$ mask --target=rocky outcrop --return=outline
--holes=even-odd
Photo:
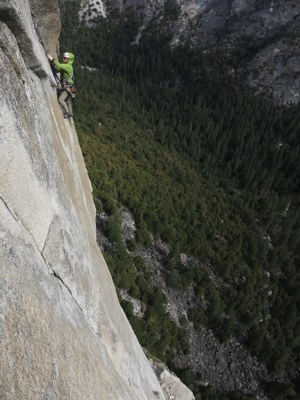
[[[153,366],[153,368],[158,378],[165,395],[167,398],[171,399],[194,400],[194,397],[191,391],[187,389],[186,385],[183,385],[179,378],[174,375],[163,363],[156,362],[156,363],[152,360],[150,360]]]
[[[264,390],[265,383],[272,379],[263,363],[261,363],[247,351],[245,345],[240,342],[237,337],[233,336],[225,343],[221,343],[212,330],[204,324],[196,328],[188,315],[189,309],[206,308],[205,296],[197,297],[192,284],[181,290],[172,289],[165,283],[166,269],[166,259],[170,253],[169,246],[160,239],[153,241],[152,245],[146,248],[138,244],[128,252],[133,258],[140,257],[144,260],[147,270],[151,275],[152,285],[161,289],[166,297],[165,309],[171,318],[177,325],[182,327],[182,320],[184,320],[189,343],[189,350],[187,354],[177,354],[174,364],[177,369],[190,369],[200,375],[202,379],[197,381],[197,385],[213,387],[222,393],[238,391],[246,395],[255,396],[259,400],[267,400]],[[155,372],[164,390],[173,398],[178,398],[173,394],[187,390],[181,387],[182,383],[160,362],[152,361]],[[185,253],[180,253],[181,265],[186,265],[191,262],[207,272],[208,277],[218,287],[224,287],[224,282],[217,274],[215,269],[211,264],[202,261]],[[120,211],[122,238],[124,243],[133,238],[136,230],[134,217],[128,209],[121,207]],[[106,213],[97,215],[98,240],[100,247],[105,251],[113,246],[105,236],[108,218]],[[143,318],[148,306],[139,299],[133,298],[124,289],[119,290],[121,298],[132,304],[132,313],[139,318]],[[188,399],[187,393],[181,398]]]
[[[182,355],[177,357],[175,363],[177,368],[181,369],[190,368],[200,374],[206,383],[216,388],[222,392],[228,392],[236,390],[241,390],[244,394],[256,395],[257,399],[265,400],[266,398],[263,393],[263,382],[267,375],[266,368],[254,358],[249,355],[245,347],[235,338],[231,338],[227,344],[223,344],[218,340],[210,329],[204,326],[200,330],[196,330],[191,322],[188,321],[188,332],[190,348],[188,355]],[[187,316],[188,308],[199,307],[201,302],[195,294],[192,286],[187,287],[185,290],[177,291],[170,288],[166,285],[164,277],[165,273],[165,269],[163,263],[167,250],[161,241],[156,241],[152,247],[148,249],[138,246],[134,251],[134,256],[139,256],[143,258],[148,269],[152,274],[153,285],[159,287],[164,293],[167,299],[166,310],[174,321],[179,324],[180,319]],[[211,278],[217,285],[219,283],[209,265],[194,259],[198,264],[199,268],[205,268]]]
[[[155,32],[168,32],[172,38],[171,43],[172,47],[182,43],[199,48],[207,52],[213,49],[221,50],[227,57],[228,61],[244,79],[246,84],[255,94],[259,94],[278,104],[291,105],[297,105],[300,101],[300,55],[299,51],[300,25],[300,5],[298,1],[290,0],[283,2],[279,0],[218,0],[121,0],[117,2],[110,0],[97,1],[107,18],[117,10],[123,15],[129,13],[139,19],[139,27],[136,33],[135,43],[138,43],[145,29],[155,28]],[[90,22],[98,13],[94,4],[96,0],[85,0],[85,10],[90,10],[89,14],[85,14]]]
[[[250,88],[257,94],[262,95],[277,104],[296,105],[300,103],[300,48],[299,44],[295,47],[291,41],[283,38],[275,43],[272,43],[257,53],[246,67],[247,71],[247,82]]]
[[[92,198],[91,187],[72,121],[63,119],[57,100],[53,78],[44,52],[55,48],[59,29],[59,13],[56,1],[3,0],[0,5],[0,135],[0,332],[1,347],[0,399],[61,399],[134,400],[167,399],[120,306],[110,274],[96,242],[95,221],[95,208]]]

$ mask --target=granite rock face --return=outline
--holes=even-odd
[[[0,134],[0,336],[1,347],[0,399],[32,399],[163,400],[167,399],[120,306],[110,274],[96,242],[95,212],[90,183],[72,121],[63,119],[57,100],[53,81],[45,52],[56,48],[59,29],[59,13],[56,0],[2,0],[0,4]]]

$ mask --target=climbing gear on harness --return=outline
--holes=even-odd
[[[76,98],[75,97],[77,93],[77,88],[74,83],[70,88],[70,95],[72,98]]]
[[[68,112],[64,112],[63,116],[64,116],[65,119],[70,118],[74,117],[73,116],[72,114]]]

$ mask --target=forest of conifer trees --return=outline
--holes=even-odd
[[[212,328],[220,341],[225,342],[233,334],[246,344],[250,352],[266,365],[276,383],[266,385],[265,390],[272,399],[299,400],[299,370],[300,329],[299,306],[300,281],[299,264],[300,235],[299,188],[300,166],[299,160],[300,120],[299,107],[278,107],[254,95],[242,85],[242,80],[233,74],[219,52],[206,54],[181,47],[170,50],[167,36],[154,37],[147,31],[139,45],[131,45],[134,22],[116,23],[101,19],[93,28],[80,25],[77,14],[79,5],[75,2],[64,2],[61,47],[71,49],[76,55],[75,75],[78,94],[74,103],[75,122],[94,192],[95,202],[98,212],[105,211],[110,217],[106,233],[114,246],[105,256],[117,286],[148,303],[148,313],[142,321],[133,316],[129,304],[122,303],[142,344],[151,352],[171,365],[177,352],[188,352],[184,324],[180,328],[167,316],[164,308],[165,298],[159,288],[151,289],[151,277],[140,259],[132,259],[120,238],[119,206],[125,206],[134,214],[138,229],[135,241],[127,246],[151,245],[153,236],[167,242],[172,251],[166,263],[166,281],[169,286],[179,291],[192,284],[196,293],[206,296],[208,309],[191,308],[187,315],[196,328],[204,325]],[[187,271],[180,263],[179,256],[182,251],[212,264],[225,287],[218,289],[204,272],[191,265]],[[251,398],[238,393],[216,395],[213,389],[193,388],[197,399],[244,399]],[[192,385],[193,371],[181,372],[188,385]],[[155,332],[166,339],[152,342]]]

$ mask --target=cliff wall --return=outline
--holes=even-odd
[[[119,400],[167,399],[136,338],[119,304],[111,277],[96,242],[95,225],[95,213],[90,184],[74,127],[70,120],[64,120],[56,98],[55,86],[45,53],[49,51],[55,52],[60,26],[57,0],[2,0],[0,4],[0,253],[0,338],[1,347],[0,399],[76,399]],[[194,399],[190,391],[184,399]]]
[[[87,23],[92,24],[96,16],[100,15],[109,18],[117,10],[124,16],[128,13],[135,16],[139,22],[136,37],[137,43],[147,28],[149,33],[154,26],[156,32],[167,32],[172,37],[171,44],[173,46],[184,43],[197,48],[206,52],[215,49],[222,52],[238,74],[242,76],[246,86],[250,88],[251,92],[264,97],[277,104],[290,106],[299,104],[300,100],[300,5],[299,1],[291,0],[282,1],[278,0],[162,0],[81,0],[81,16]]]

